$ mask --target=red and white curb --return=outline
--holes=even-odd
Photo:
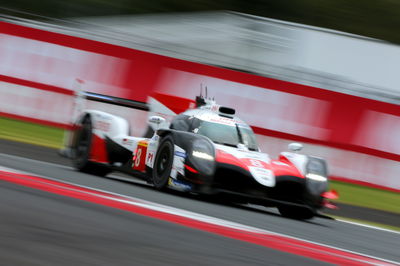
[[[237,223],[171,207],[117,194],[100,190],[98,190],[50,178],[33,175],[12,169],[0,167],[0,180],[57,194],[127,211],[153,218],[166,221],[231,238],[252,243],[273,249],[339,265],[400,265],[400,263],[374,257],[308,241]]]

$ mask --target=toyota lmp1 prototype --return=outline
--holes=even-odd
[[[289,145],[290,152],[282,152],[278,159],[271,159],[266,153],[262,153],[257,145],[256,136],[248,125],[234,115],[234,109],[217,105],[213,100],[200,97],[196,97],[196,108],[188,110],[174,117],[167,127],[165,119],[159,116],[151,116],[148,120],[150,127],[154,129],[151,136],[145,137],[129,136],[129,126],[127,121],[120,117],[96,110],[85,110],[76,122],[72,136],[72,159],[76,170],[103,176],[114,170],[124,170],[154,185],[156,189],[162,190],[168,188],[193,193],[220,196],[233,202],[258,204],[269,207],[277,207],[283,216],[299,219],[311,219],[323,206],[334,207],[328,200],[336,198],[336,194],[328,191],[328,179],[326,162],[320,158],[299,154],[302,144],[294,143]]]

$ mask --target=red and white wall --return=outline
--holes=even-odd
[[[72,116],[73,85],[76,78],[84,80],[84,90],[144,102],[152,95],[176,112],[182,111],[185,105],[179,99],[193,99],[200,92],[200,84],[208,87],[209,96],[215,97],[219,104],[235,107],[238,115],[250,124],[258,135],[260,144],[263,150],[273,155],[286,148],[286,144],[291,141],[303,141],[306,145],[304,152],[324,157],[328,160],[332,177],[400,191],[400,141],[398,137],[400,130],[400,106],[312,87],[190,62],[108,44],[12,24],[0,22],[0,115],[28,120],[67,128]],[[99,108],[125,116],[134,126],[134,134],[144,131],[146,113],[142,111],[91,103],[94,108]]]

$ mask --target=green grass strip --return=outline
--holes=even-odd
[[[400,193],[383,190],[352,184],[336,181],[331,181],[330,188],[339,191],[339,199],[336,201],[343,203],[356,206],[371,208],[379,210],[387,211],[400,214]],[[400,222],[400,216],[399,219]]]
[[[5,118],[0,117],[0,139],[3,139],[21,142],[37,145],[49,147],[58,149],[62,147],[64,131],[63,129],[26,122]]]

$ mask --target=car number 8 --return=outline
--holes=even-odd
[[[141,153],[142,153],[142,149],[140,149],[142,148],[138,149],[136,156],[135,163],[135,167],[138,167],[140,163]]]

